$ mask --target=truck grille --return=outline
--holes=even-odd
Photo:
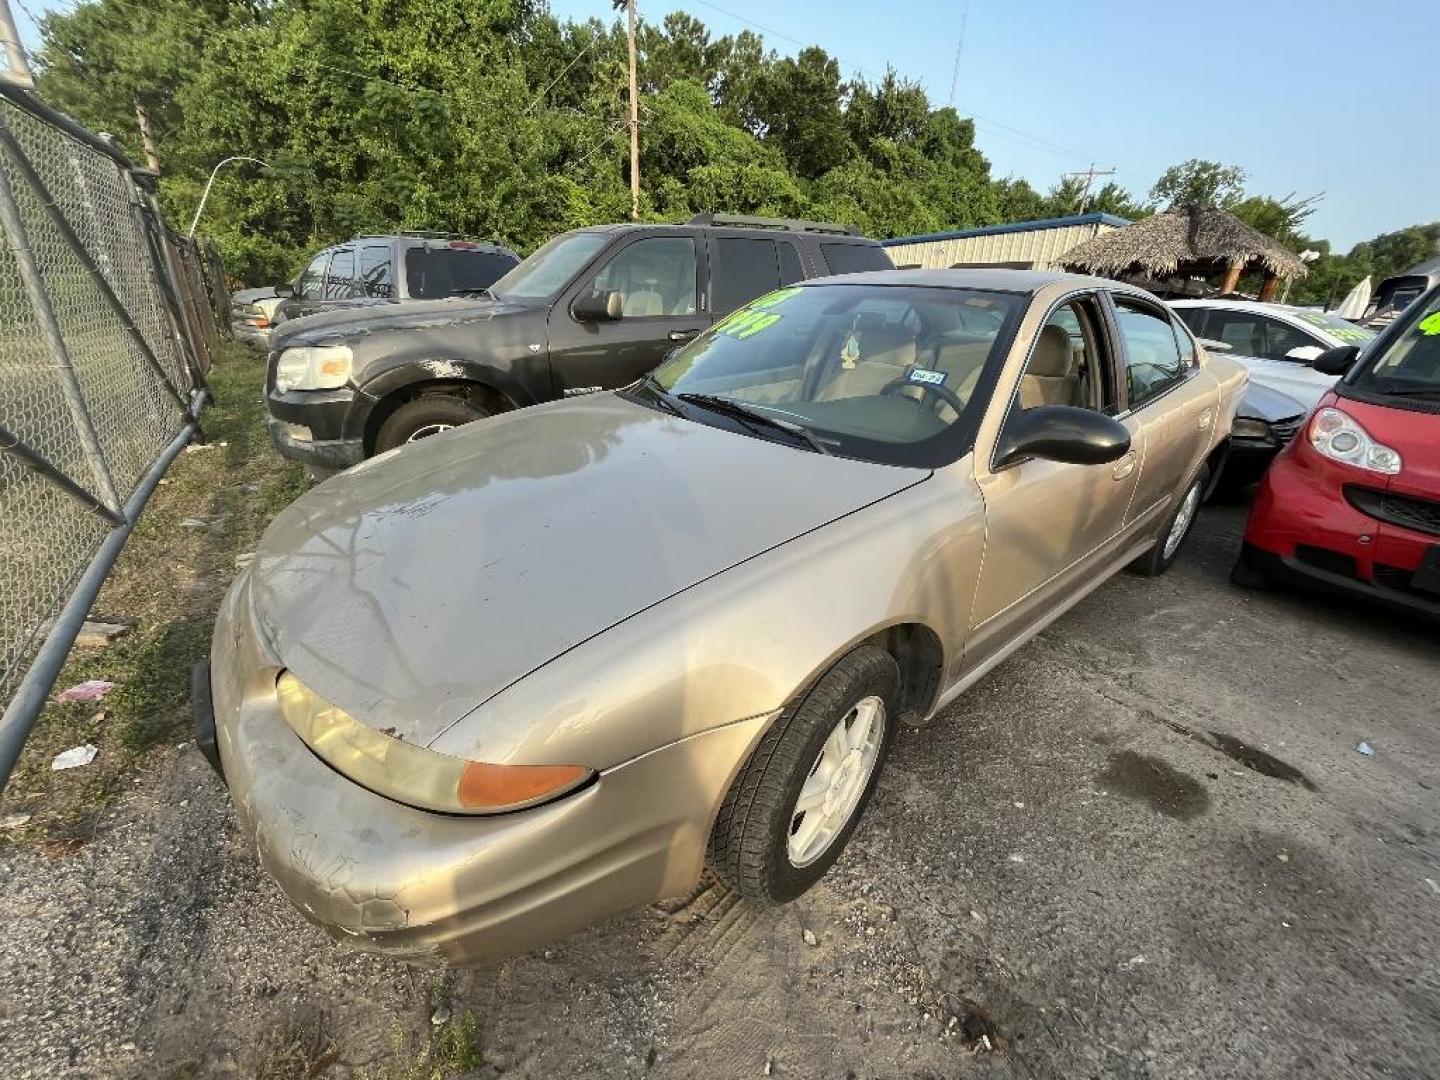
[[[1271,429],[1282,448],[1288,444],[1296,435],[1304,420],[1304,416],[1298,416],[1277,421],[1271,424]]]

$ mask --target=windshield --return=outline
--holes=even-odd
[[[1309,310],[1296,309],[1291,312],[1296,317],[1315,327],[1341,344],[1350,344],[1363,345],[1376,336],[1376,331],[1362,327],[1329,313]]]
[[[492,287],[494,295],[536,299],[551,297],[561,291],[589,261],[597,253],[608,243],[609,234],[595,232],[573,232],[556,237],[538,249],[516,266]]]
[[[514,257],[505,253],[463,248],[433,248],[416,246],[406,250],[405,257],[408,294],[411,299],[437,299],[488,288],[517,263]]]
[[[694,394],[723,397],[769,417],[807,430],[830,452],[887,463],[934,466],[950,459],[948,433],[969,427],[973,393],[999,341],[1008,341],[1025,301],[1017,294],[960,289],[832,284],[781,289],[745,305],[667,360],[655,373],[653,383],[684,403]],[[713,414],[691,409],[687,415],[708,422]]]
[[[1357,374],[1351,385],[1374,393],[1440,397],[1440,290],[1430,297],[1426,308],[1415,322]]]

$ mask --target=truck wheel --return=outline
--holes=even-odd
[[[417,398],[401,406],[384,421],[376,438],[374,452],[378,454],[407,443],[416,441],[489,415],[486,411],[458,397],[436,395]]]
[[[839,856],[871,798],[894,735],[900,670],[891,655],[876,646],[864,645],[844,656],[810,689],[798,706],[786,710],[773,724],[736,777],[723,802],[710,841],[710,864],[720,880],[749,901],[774,904],[792,900],[814,885]]]

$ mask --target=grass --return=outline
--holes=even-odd
[[[447,1080],[459,1074],[478,1069],[484,1064],[480,1021],[473,1012],[463,1011],[454,1015],[444,1024],[434,1028],[427,1042],[417,1048],[413,1040],[397,1032],[392,1061],[375,1069],[360,1070],[360,1080]]]
[[[190,668],[207,654],[215,611],[235,571],[235,556],[252,550],[270,519],[309,485],[302,468],[278,457],[264,432],[263,357],[241,345],[224,342],[210,377],[217,401],[202,417],[210,445],[182,453],[156,491],[92,610],[91,618],[136,624],[132,631],[105,647],[75,647],[55,687],[55,693],[86,679],[106,679],[117,685],[102,702],[85,705],[48,703],[0,800],[0,814],[29,813],[25,826],[0,831],[0,844],[38,843],[51,854],[72,849],[92,837],[101,812],[134,781],[137,772],[190,739]],[[89,742],[100,749],[92,764],[58,773],[49,768],[55,754]],[[186,519],[205,519],[205,527],[181,527]]]

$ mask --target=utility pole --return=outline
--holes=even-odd
[[[3,37],[3,47],[7,65],[0,78],[9,83],[28,89],[33,88],[34,84],[33,77],[10,10],[8,0],[0,0],[0,37]]]
[[[1103,170],[1097,170],[1093,162],[1088,170],[1061,174],[1063,179],[1085,177],[1085,184],[1082,195],[1079,213],[1083,214],[1088,206],[1088,201],[1093,180],[1097,177],[1114,175],[1117,170],[1113,167]]]
[[[627,9],[629,68],[629,101],[631,208],[632,220],[639,220],[640,178],[639,147],[639,113],[637,81],[636,18],[635,0],[623,0]]]
[[[148,169],[157,174],[161,171],[161,167],[149,118],[144,106],[137,100],[134,105],[142,140],[143,147]]]

